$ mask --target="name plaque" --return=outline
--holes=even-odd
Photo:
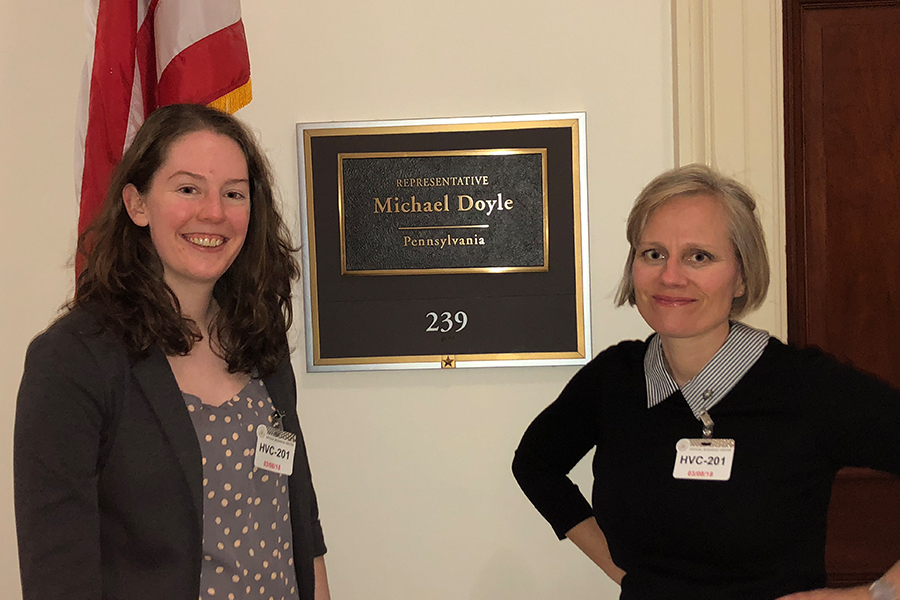
[[[547,271],[548,260],[547,191],[546,185],[547,148],[533,149],[481,149],[447,152],[342,153],[338,155],[342,258],[342,275],[377,275]]]
[[[302,229],[304,316],[308,372],[398,369],[451,369],[471,367],[584,365],[591,358],[585,138],[585,115],[581,113],[305,124],[297,125]]]

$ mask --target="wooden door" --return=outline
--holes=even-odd
[[[785,0],[785,85],[788,293],[789,340],[796,345],[815,345],[900,387],[900,136],[900,1]],[[826,558],[830,585],[854,585],[873,581],[900,557],[900,480],[867,470],[844,470],[834,483]]]

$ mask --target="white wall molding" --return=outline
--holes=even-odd
[[[708,164],[748,184],[758,197],[760,216],[767,236],[772,270],[772,280],[767,301],[748,321],[783,339],[787,336],[784,210],[784,145],[782,43],[782,9],[780,0],[672,0],[675,164],[682,165],[697,162]]]

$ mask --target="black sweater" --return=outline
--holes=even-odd
[[[558,398],[534,420],[523,437],[512,465],[521,488],[561,538],[574,526],[593,514],[607,537],[613,560],[626,572],[621,595],[622,600],[694,600],[731,598],[769,600],[785,594],[823,586],[826,516],[834,474],[843,466],[862,466],[900,474],[900,393],[877,379],[858,373],[817,350],[797,350],[772,338],[760,359],[731,392],[709,411],[715,422],[715,437],[736,440],[730,481],[675,480],[672,475],[678,439],[701,437],[702,428],[678,391],[653,409],[647,409],[643,364],[646,342],[624,342],[606,350],[575,375]],[[593,510],[566,474],[595,445]]]

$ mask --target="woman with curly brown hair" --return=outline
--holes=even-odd
[[[291,322],[291,283],[299,272],[287,231],[275,205],[270,166],[248,130],[230,115],[199,105],[173,105],[155,111],[143,125],[113,175],[101,215],[78,243],[85,264],[66,314],[30,344],[18,398],[15,433],[15,505],[24,598],[282,598],[307,600],[329,598],[324,562],[325,548],[305,449],[296,412],[296,391],[286,334]]]

